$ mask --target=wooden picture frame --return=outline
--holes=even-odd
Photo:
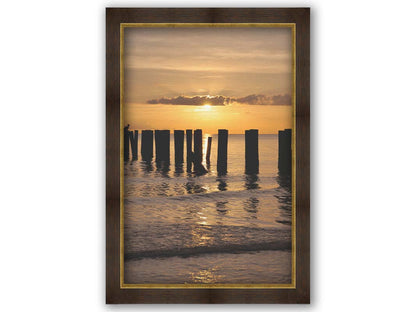
[[[309,8],[265,8],[259,9],[249,8],[171,8],[106,8],[106,15],[106,302],[110,304],[131,303],[310,303],[310,241],[310,187],[309,128],[310,100],[309,55],[310,51],[309,34]],[[271,287],[261,286],[253,287],[220,285],[219,287],[128,287],[123,281],[121,266],[123,262],[122,251],[123,243],[121,239],[122,229],[122,199],[121,192],[123,183],[120,166],[122,162],[121,121],[122,98],[121,87],[121,48],[122,25],[128,23],[207,23],[211,24],[222,23],[243,23],[247,24],[264,23],[283,23],[293,25],[295,45],[295,81],[295,126],[293,167],[294,179],[294,203],[293,250],[294,254],[293,281],[291,285],[280,287]]]

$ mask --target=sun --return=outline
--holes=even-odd
[[[212,108],[210,104],[204,104],[203,106],[203,110],[206,111],[210,111],[211,109]]]
[[[195,111],[198,112],[208,112],[212,110],[212,106],[209,104],[205,104],[201,106],[196,108]]]

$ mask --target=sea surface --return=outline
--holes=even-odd
[[[245,175],[245,142],[244,135],[230,134],[228,141],[228,171],[226,175],[218,176],[216,171],[217,135],[212,135],[211,164],[203,163],[209,172],[201,176],[186,172],[186,141],[184,149],[185,164],[183,168],[174,166],[174,142],[172,134],[170,151],[171,166],[159,169],[154,162],[149,164],[142,161],[139,153],[139,160],[124,162],[125,212],[124,218],[125,272],[125,283],[132,284],[152,283],[157,284],[210,283],[277,283],[282,284],[291,283],[291,244],[292,200],[290,178],[278,176],[278,135],[259,135],[259,175]],[[208,135],[204,134],[204,155]]]

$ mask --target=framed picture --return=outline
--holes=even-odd
[[[108,8],[106,20],[106,303],[310,303],[309,257],[309,8],[258,9],[168,9]]]

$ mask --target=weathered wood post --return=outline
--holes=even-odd
[[[161,160],[161,145],[162,145],[161,141],[160,132],[162,130],[155,130],[155,148],[156,158],[156,162],[160,162]]]
[[[208,137],[207,146],[206,159],[206,163],[209,164],[210,162],[211,144],[212,146],[212,137]]]
[[[132,160],[134,160],[134,138],[133,131],[129,131],[129,138],[130,148],[132,156]]]
[[[129,135],[130,140],[132,155],[132,160],[137,160],[138,158],[138,130],[134,130],[134,135],[132,130],[131,132],[130,130]]]
[[[196,129],[194,132],[194,154],[193,161],[194,159],[194,164],[201,164],[202,162],[202,130],[200,129]]]
[[[174,136],[175,156],[175,165],[179,165],[179,164],[183,163],[184,159],[183,155],[184,151],[184,131],[182,130],[174,130]]]
[[[124,139],[124,161],[127,161],[129,158],[129,132],[131,132],[127,129],[129,129],[129,125],[128,125],[124,127],[124,131],[123,135]]]
[[[187,155],[187,172],[191,172],[192,170],[193,155],[192,150],[192,130],[188,129],[186,131],[186,137]]]
[[[283,147],[284,141],[283,143],[284,130],[279,130],[278,133],[278,166],[279,172],[281,171],[281,167],[283,167],[283,161],[284,163],[283,156]]]
[[[278,140],[279,138],[279,145],[278,156],[279,158],[278,163],[279,173],[287,175],[287,174],[291,174],[292,170],[292,130],[290,129],[286,129],[283,131],[279,131]]]
[[[217,162],[217,171],[219,175],[222,175],[227,173],[227,163],[228,143],[228,130],[224,129],[219,129],[218,132],[218,141]]]
[[[201,175],[206,173],[208,172],[204,166],[202,164],[203,155],[202,150],[202,130],[197,128],[194,132],[194,151],[193,156],[194,170],[197,175]]]
[[[142,160],[146,161],[150,161],[153,157],[153,131],[151,130],[142,130],[141,137],[141,152]]]
[[[162,169],[164,171],[168,171],[169,169],[170,155],[170,130],[155,130],[156,152],[156,166],[158,169]]]
[[[256,129],[245,130],[245,168],[246,174],[258,174],[259,172],[259,168],[258,145],[258,130]]]
[[[170,161],[170,130],[162,130],[160,131],[161,143],[161,160],[166,162],[167,163],[171,162]]]
[[[134,130],[134,157],[137,161],[138,157],[138,144],[139,134],[138,130]]]

